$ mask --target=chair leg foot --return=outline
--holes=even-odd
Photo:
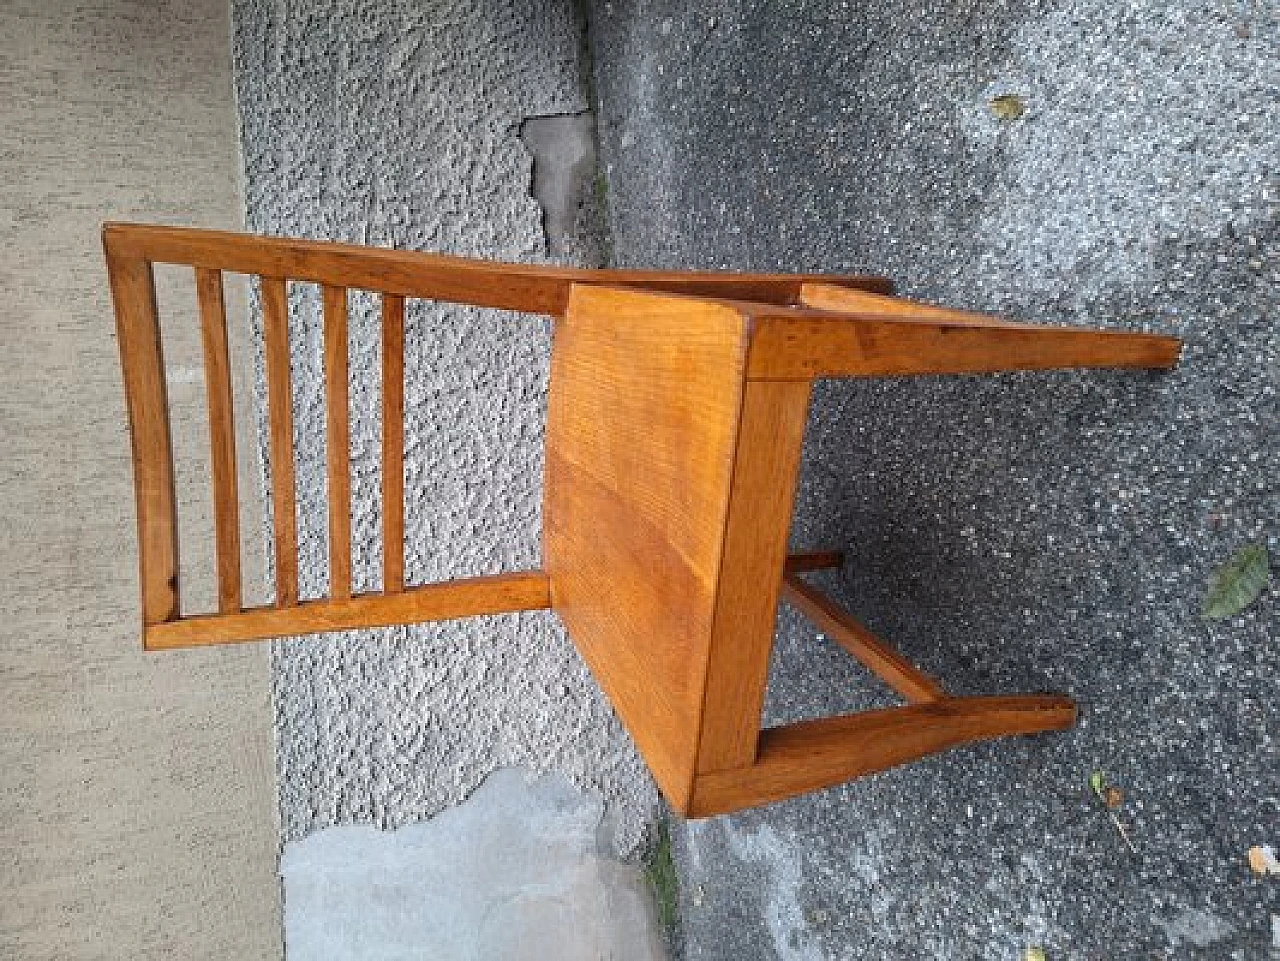
[[[1074,700],[1053,694],[956,698],[802,722],[762,731],[756,762],[749,767],[698,774],[687,813],[690,817],[703,817],[767,803],[824,788],[977,740],[1071,728],[1077,718]]]

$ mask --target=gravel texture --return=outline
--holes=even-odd
[[[1180,367],[1172,373],[1096,372],[820,383],[816,392],[792,537],[797,545],[843,547],[846,569],[819,578],[839,599],[957,693],[1061,691],[1079,698],[1083,718],[1074,732],[974,746],[798,800],[675,830],[688,958],[1013,959],[1035,944],[1059,959],[1256,959],[1273,957],[1278,882],[1249,874],[1247,848],[1276,842],[1280,823],[1275,591],[1232,620],[1208,623],[1199,613],[1209,576],[1242,545],[1263,540],[1278,557],[1278,340],[1274,312],[1280,267],[1277,18],[1264,4],[939,2],[903,6],[826,2],[763,4],[590,3],[589,16],[615,261],[627,265],[886,272],[907,295],[1031,320],[1174,333],[1187,341]],[[771,722],[889,703],[882,691],[798,617],[783,609],[766,714]],[[1086,783],[1096,769],[1125,792],[1119,813],[1139,852],[1131,854]],[[1002,94],[1021,98],[1023,115],[1001,120],[990,102]]]
[[[546,259],[542,211],[530,195],[533,160],[518,136],[524,119],[587,109],[581,21],[572,5],[488,0],[479,3],[327,2],[297,5],[235,0],[234,48],[245,167],[248,225],[254,231],[522,261]],[[638,756],[561,629],[549,615],[529,614],[281,642],[274,646],[277,759],[283,841],[333,824],[365,823],[388,829],[431,815],[466,796],[492,769],[509,766],[554,769],[604,797],[614,851],[635,849],[655,808],[654,788]],[[550,328],[546,320],[411,301],[406,339],[406,576],[412,583],[538,567],[544,408]],[[317,289],[295,284],[291,303],[303,596],[320,596],[327,590],[321,330]],[[377,589],[381,570],[378,323],[374,298],[357,294],[351,302],[351,376],[354,574],[357,590]],[[586,217],[564,251],[579,263],[600,255]]]

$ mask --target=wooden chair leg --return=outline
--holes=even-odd
[[[1067,729],[1076,723],[1076,705],[1070,697],[1038,694],[1007,696],[949,697],[941,687],[818,590],[802,581],[799,573],[840,566],[843,558],[838,552],[812,552],[789,555],[784,566],[783,597],[909,701],[910,705],[800,722],[761,731],[753,764],[698,774],[685,813],[691,817],[709,816],[767,803],[824,788],[978,740]]]
[[[1071,698],[1049,695],[950,698],[933,702],[800,722],[762,731],[756,763],[743,768],[698,774],[688,812],[690,817],[704,817],[780,800],[826,787],[918,759],[965,743],[997,737],[1069,729],[1076,721],[1076,708]]]
[[[976,373],[1009,371],[1085,368],[1137,368],[1170,369],[1177,364],[1182,342],[1161,335],[1090,329],[956,323],[950,320],[863,315],[845,315],[793,309],[786,313],[759,313],[747,364],[750,378],[790,380],[874,376]]]
[[[908,701],[914,703],[926,703],[946,698],[946,693],[936,681],[919,670],[900,654],[820,592],[802,581],[796,573],[784,576],[783,596],[787,601]]]
[[[809,281],[801,284],[797,310],[759,310],[749,363],[750,377],[763,378],[839,377],[992,372],[1018,370],[1115,367],[1169,369],[1176,364],[1182,343],[1174,337],[1136,332],[1023,324],[988,315],[949,309],[851,286]]]
[[[942,307],[867,289],[863,290],[826,283],[803,283],[797,301],[797,305],[827,311],[863,314],[875,316],[890,316],[909,320],[945,322],[960,326],[973,327],[1036,328],[1036,326],[1007,320],[997,316]]]

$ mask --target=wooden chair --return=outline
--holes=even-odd
[[[143,644],[153,650],[548,608],[556,611],[631,734],[670,804],[685,816],[708,816],[811,791],[978,739],[1069,728],[1076,717],[1072,699],[1047,695],[953,697],[802,579],[805,572],[841,564],[839,553],[787,554],[789,524],[812,382],[819,378],[1103,367],[1171,368],[1181,342],[1158,335],[1023,325],[894,298],[890,281],[875,277],[585,270],[489,263],[428,254],[154,226],[107,224],[103,230],[131,424],[140,547]],[[404,583],[403,353],[405,298],[424,298],[551,315],[556,320],[545,449],[543,569],[421,585]],[[152,263],[191,265],[195,270],[206,361],[219,589],[217,613],[188,613],[181,608],[174,477]],[[259,276],[263,306],[274,526],[275,604],[254,610],[242,607],[235,458],[222,277],[223,271]],[[286,281],[323,287],[331,592],[327,599],[299,601]],[[353,287],[382,294],[384,571],[381,593],[352,593],[347,403],[347,291]],[[907,705],[761,730],[762,707],[780,594],[902,696]]]

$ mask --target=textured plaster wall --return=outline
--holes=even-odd
[[[304,7],[240,0],[234,4],[234,45],[250,226],[255,231],[525,261],[545,259],[541,209],[529,196],[533,163],[518,134],[525,117],[580,112],[587,107],[580,24],[570,2],[415,3],[394,1],[313,3]],[[284,840],[333,824],[357,822],[393,827],[430,815],[464,797],[496,766],[554,768],[605,797],[618,851],[632,850],[656,799],[648,775],[564,633],[550,616],[538,613],[281,642],[274,647],[277,758]],[[410,302],[406,343],[406,572],[413,583],[538,566],[542,447],[550,329],[544,319]],[[321,336],[317,290],[297,284],[291,300],[303,594],[323,595],[327,584]],[[351,412],[354,566],[357,590],[377,589],[380,567],[378,320],[372,297],[355,297],[351,317]],[[576,239],[565,247],[578,260],[591,257],[590,240]]]

